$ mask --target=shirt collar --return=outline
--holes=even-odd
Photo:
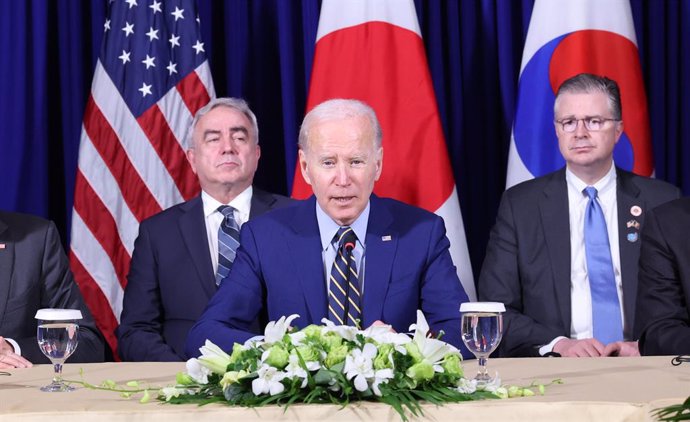
[[[612,163],[608,172],[598,181],[592,186],[596,188],[599,195],[610,190],[610,189],[615,188],[617,176],[614,163]],[[568,184],[577,192],[582,192],[588,185],[574,174],[571,170],[566,167],[566,179]]]
[[[322,246],[322,250],[326,250],[331,244],[340,226],[321,208],[316,200],[316,213]],[[356,234],[358,241],[361,245],[365,245],[370,209],[370,200],[365,208],[359,216],[350,226]]]
[[[206,192],[202,190],[201,194],[202,204],[203,202],[204,215],[206,218],[213,214],[222,205],[228,205],[236,209],[239,214],[241,219],[244,221],[248,220],[251,206],[251,200],[253,192],[253,188],[251,185],[243,191],[227,204],[224,204],[214,198]]]

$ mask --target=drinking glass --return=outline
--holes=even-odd
[[[64,384],[62,377],[62,366],[65,361],[77,349],[79,328],[78,321],[83,318],[80,310],[66,309],[51,309],[47,308],[38,310],[35,317],[38,321],[37,330],[37,339],[39,347],[45,356],[50,359],[54,367],[55,374],[52,383],[46,386],[41,388],[42,391],[51,392],[71,391],[75,388]]]
[[[479,369],[475,378],[478,384],[485,384],[492,381],[492,377],[488,374],[487,367],[488,356],[496,349],[501,340],[503,332],[502,313],[506,311],[503,303],[493,302],[470,302],[461,304],[460,311],[462,314],[462,326],[461,333],[463,341],[469,350],[476,356],[479,365]]]

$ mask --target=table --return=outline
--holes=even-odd
[[[544,396],[450,404],[440,407],[428,404],[423,405],[425,420],[495,421],[651,421],[649,410],[681,401],[690,395],[690,364],[671,366],[671,357],[646,357],[642,358],[587,358],[577,359],[555,358],[495,359],[489,361],[490,371],[498,371],[505,384],[527,385],[534,380],[546,382],[559,377],[565,384],[548,387]],[[243,421],[247,420],[348,421],[354,420],[399,421],[399,416],[387,405],[372,403],[355,404],[344,409],[331,405],[295,405],[285,410],[277,406],[249,409],[216,404],[205,406],[163,404],[153,400],[141,405],[137,399],[123,399],[117,393],[82,389],[68,393],[43,393],[37,387],[47,384],[52,376],[52,365],[38,365],[32,368],[10,370],[11,376],[0,376],[0,421],[163,421],[192,420],[196,422],[231,420]],[[64,368],[65,379],[79,379],[79,369],[83,368],[85,381],[97,384],[109,378],[121,383],[134,379],[158,386],[172,385],[176,373],[184,369],[184,363],[126,363],[68,364]],[[476,360],[464,363],[467,374],[474,374],[477,367]]]

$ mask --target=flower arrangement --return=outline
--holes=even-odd
[[[186,361],[186,372],[177,373],[175,385],[164,388],[149,386],[133,380],[121,385],[109,379],[96,386],[83,380],[64,380],[69,384],[77,384],[92,389],[117,392],[127,399],[143,392],[140,403],[151,401],[152,392],[158,391],[158,400],[173,404],[194,403],[201,405],[215,402],[241,406],[256,407],[271,404],[288,406],[294,403],[330,403],[344,406],[353,401],[363,400],[383,402],[393,407],[405,422],[408,412],[415,416],[423,415],[420,400],[440,405],[445,403],[484,399],[534,396],[535,390],[544,395],[545,385],[534,382],[527,387],[503,386],[497,375],[491,383],[478,385],[476,381],[465,378],[461,364],[461,355],[456,348],[438,339],[429,337],[429,326],[422,312],[417,310],[417,322],[411,326],[412,336],[393,332],[388,325],[371,326],[366,331],[347,326],[337,326],[324,318],[322,326],[310,325],[300,331],[289,327],[297,315],[282,318],[267,325],[264,335],[252,338],[243,344],[235,344],[230,356],[209,340],[200,350],[202,356]],[[557,379],[548,384],[560,384],[561,380]]]
[[[471,400],[535,395],[530,388],[502,387],[498,378],[488,385],[477,385],[476,381],[464,378],[460,353],[456,348],[438,339],[428,337],[429,326],[422,312],[418,310],[416,324],[412,324],[413,336],[393,332],[389,326],[381,325],[362,330],[347,326],[337,326],[324,318],[322,326],[311,325],[301,330],[293,330],[290,325],[297,315],[282,318],[267,325],[264,336],[255,337],[242,344],[235,344],[230,356],[208,340],[200,350],[202,356],[186,361],[186,373],[177,374],[177,385],[161,389],[159,399],[172,403],[200,403],[223,402],[234,405],[259,406],[270,404],[289,405],[293,403],[330,403],[345,405],[352,401],[361,400],[377,401],[389,404],[407,421],[406,410],[416,416],[421,414],[420,400],[438,404]],[[533,384],[539,391],[543,393],[544,385]]]

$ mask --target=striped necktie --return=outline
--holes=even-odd
[[[595,187],[585,187],[584,192],[589,198],[585,213],[584,230],[585,249],[588,275],[592,304],[592,312],[593,334],[595,338],[604,344],[623,340],[623,334],[620,305],[617,291],[606,222],[603,211],[597,200],[598,193]]]
[[[354,326],[361,329],[360,289],[356,264],[354,255],[352,251],[355,247],[357,238],[351,227],[341,227],[335,236],[338,246],[337,253],[330,274],[328,306],[329,319],[336,324]]]
[[[233,215],[235,208],[226,205],[222,205],[217,209],[224,217],[218,232],[218,267],[216,275],[216,285],[220,285],[221,282],[229,273],[236,256],[236,251],[239,245],[239,227]]]

